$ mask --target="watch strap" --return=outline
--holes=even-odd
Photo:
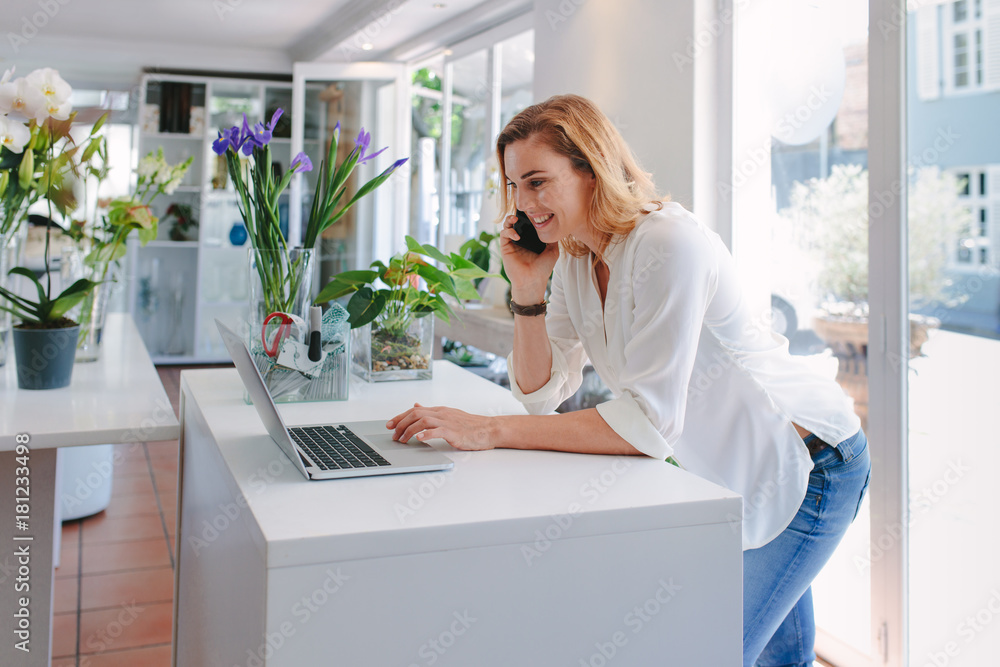
[[[541,303],[530,305],[523,305],[510,301],[509,307],[511,312],[516,315],[527,316],[533,316],[544,315],[546,312],[547,302],[543,300]]]

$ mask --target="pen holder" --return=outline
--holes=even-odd
[[[281,349],[282,340],[276,340],[281,333],[275,331],[271,337],[272,347],[266,349],[260,328],[251,327],[249,349],[273,400],[277,403],[346,400],[349,393],[351,339],[347,311],[338,304],[332,304],[322,317],[321,339],[323,356],[316,368],[297,368],[288,349]],[[305,345],[306,339],[297,339],[296,343]],[[245,401],[250,404],[249,394],[244,393]]]

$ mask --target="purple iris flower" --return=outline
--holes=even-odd
[[[291,164],[291,172],[307,172],[312,171],[313,167],[310,159],[305,152],[301,152],[296,155]]]
[[[259,122],[254,125],[253,131],[249,138],[255,147],[262,147],[268,144],[272,140],[274,128],[283,111],[281,108],[278,108],[273,115],[271,121],[266,124]]]
[[[387,149],[387,146],[372,154],[366,155],[366,152],[370,144],[371,138],[371,134],[362,128],[355,142],[356,149],[359,149],[358,165],[362,164],[375,158]]]
[[[383,173],[384,174],[392,173],[393,172],[404,164],[409,158],[401,158],[396,161],[386,169]]]
[[[255,144],[253,140],[254,134],[250,127],[246,114],[244,113],[242,127],[239,137],[239,144],[234,146],[234,150],[241,149],[244,156],[251,156]]]
[[[231,145],[233,131],[237,128],[227,128],[220,131],[218,139],[212,144],[213,150],[217,155],[224,155]]]

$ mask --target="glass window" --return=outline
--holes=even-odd
[[[841,384],[863,422],[867,420],[868,392],[866,361],[868,301],[868,170],[868,0],[842,0],[838,2],[782,3],[748,3],[745,28],[737,28],[735,61],[746,66],[736,68],[734,116],[737,124],[735,165],[760,165],[761,169],[737,167],[738,181],[734,181],[734,254],[745,278],[746,296],[755,309],[771,308],[762,321],[789,340],[789,350],[812,368]],[[870,521],[867,499],[839,547],[812,585],[815,619],[821,635],[852,654],[871,655],[871,570],[868,564]],[[814,95],[817,90],[830,91],[820,99]]]
[[[532,91],[534,64],[534,31],[530,30],[500,43],[501,69],[500,130],[519,112],[533,103]]]
[[[978,29],[975,32],[975,50],[976,84],[977,86],[981,86],[983,81],[983,56],[982,31]]]
[[[953,22],[958,23],[965,21],[968,17],[968,5],[967,0],[955,0],[953,7]]]
[[[443,78],[444,66],[443,57],[437,57],[432,61],[423,63],[414,70],[412,76],[412,118],[413,128],[411,153],[413,157],[413,168],[415,175],[411,187],[411,218],[410,234],[421,243],[437,243],[437,233],[439,222],[439,197],[440,157],[443,122]]]
[[[954,34],[954,79],[956,88],[966,87],[968,84],[968,70],[967,37],[965,33]]]
[[[996,526],[994,484],[990,474],[1000,463],[993,418],[1000,389],[1000,269],[990,249],[991,215],[998,203],[990,199],[987,174],[1000,166],[1000,146],[990,139],[997,133],[984,95],[965,95],[948,100],[948,125],[963,129],[944,146],[932,147],[943,120],[933,101],[921,101],[912,90],[907,93],[906,117],[908,161],[920,177],[910,191],[927,185],[927,193],[908,207],[907,243],[922,250],[910,254],[910,352],[908,380],[908,545],[908,651],[913,665],[946,664],[950,667],[977,667],[995,662],[1000,650],[1000,624],[995,619],[1000,602],[996,586],[996,555],[1000,545],[1000,532],[984,526]],[[979,86],[981,35],[975,30],[976,74],[969,83]],[[916,63],[908,58],[906,81],[914,80]],[[909,12],[908,36],[913,34],[914,12]],[[945,259],[958,247],[954,264]],[[981,16],[976,2],[975,17]]]
[[[487,148],[491,138],[487,136],[488,101],[487,50],[483,49],[453,62],[452,90],[453,110],[451,132],[450,177],[450,232],[468,237],[473,236],[479,219],[485,183]]]

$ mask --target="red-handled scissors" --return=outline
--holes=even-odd
[[[281,312],[274,312],[267,316],[263,323],[261,333],[262,343],[266,354],[271,357],[277,357],[283,340],[289,335],[293,320],[288,314]],[[279,325],[275,328],[272,340],[268,342],[268,325],[274,318],[278,318],[280,321]]]

